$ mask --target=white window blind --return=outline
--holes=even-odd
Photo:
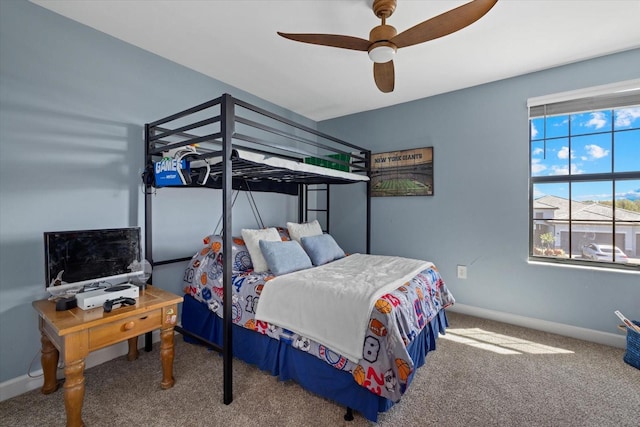
[[[528,99],[529,117],[531,118],[581,112],[640,105],[640,79],[636,79],[628,81],[586,89],[533,98]]]

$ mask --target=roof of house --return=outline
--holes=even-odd
[[[598,202],[583,202],[572,200],[571,203],[572,220],[611,221],[614,213],[612,207]],[[554,220],[569,220],[569,210],[570,200],[560,197],[551,195],[547,195],[534,200],[534,209],[555,209],[554,216]],[[640,221],[640,212],[632,211],[616,207],[615,214],[616,221]]]

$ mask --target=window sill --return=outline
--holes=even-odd
[[[614,265],[606,263],[603,263],[584,261],[553,259],[542,257],[536,257],[530,256],[527,262],[532,265],[549,266],[578,269],[593,271],[599,271],[615,273],[634,274],[640,274],[640,265],[636,264],[626,264]]]

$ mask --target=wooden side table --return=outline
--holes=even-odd
[[[85,389],[84,378],[85,358],[91,352],[127,340],[129,344],[128,360],[134,360],[138,357],[137,336],[160,328],[161,346],[160,352],[163,374],[161,386],[165,390],[174,386],[173,370],[174,348],[174,329],[177,319],[177,304],[183,301],[182,297],[149,285],[141,293],[135,306],[124,306],[107,313],[100,307],[88,310],[77,308],[64,311],[56,311],[54,302],[45,299],[33,302],[33,306],[39,315],[42,350],[41,362],[44,374],[44,383],[41,390],[45,395],[56,391],[58,387],[56,376],[56,371],[60,353],[63,354],[65,367],[64,398],[68,427],[84,426],[81,415]]]

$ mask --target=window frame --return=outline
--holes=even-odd
[[[603,181],[610,182],[612,186],[611,192],[612,214],[610,222],[611,244],[616,247],[616,183],[625,180],[640,180],[640,169],[629,172],[616,172],[614,167],[615,163],[614,136],[618,133],[626,130],[616,130],[614,124],[615,119],[614,110],[640,106],[640,78],[623,82],[533,98],[526,101],[529,112],[528,122],[529,150],[529,215],[529,249],[528,260],[536,262],[590,267],[633,271],[640,272],[640,264],[598,260],[589,260],[581,258],[574,258],[572,243],[575,229],[590,222],[574,218],[572,211],[572,189],[574,183]],[[533,171],[534,158],[533,153],[534,144],[544,140],[545,148],[548,138],[546,132],[542,139],[532,139],[532,124],[534,120],[541,118],[546,122],[548,117],[563,115],[571,116],[575,114],[594,112],[610,109],[612,123],[611,128],[600,133],[611,134],[611,170],[607,172],[573,174],[571,170],[572,160],[568,159],[569,169],[564,175],[536,175]],[[536,224],[544,219],[537,217],[535,203],[535,188],[537,184],[560,184],[568,184],[568,216],[566,220],[569,246],[569,256],[560,254],[548,255],[536,253]],[[571,139],[584,135],[577,132],[572,134],[570,123],[567,137],[569,149],[572,150]],[[640,248],[635,248],[638,253]]]

